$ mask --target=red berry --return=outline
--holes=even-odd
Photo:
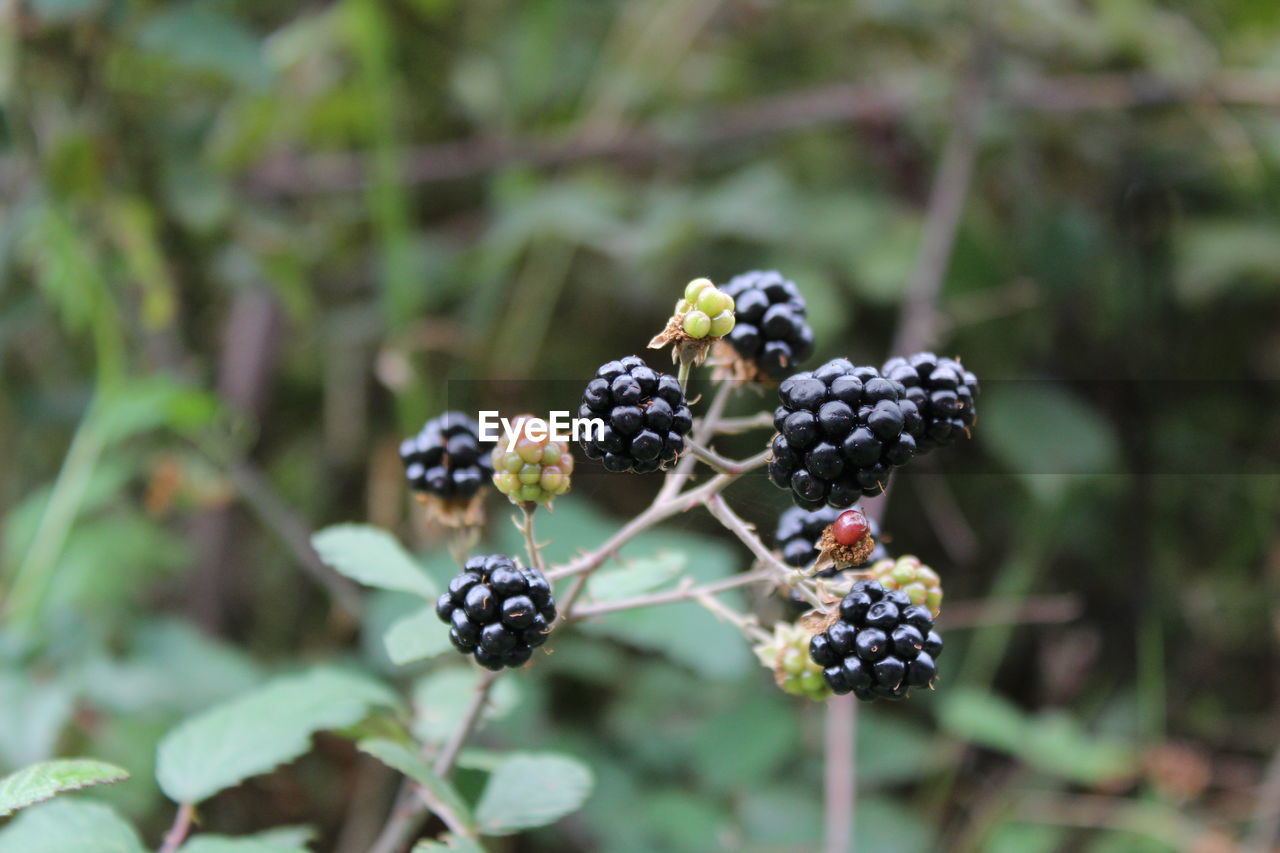
[[[867,533],[869,527],[867,518],[860,510],[850,509],[839,515],[833,524],[833,535],[837,543],[846,546],[852,546],[863,538]]]

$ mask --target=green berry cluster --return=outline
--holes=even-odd
[[[943,597],[943,592],[939,575],[917,557],[910,555],[905,555],[896,559],[885,559],[877,561],[869,569],[873,577],[886,589],[894,589],[904,591],[910,598],[912,604],[927,606],[935,618],[939,615]]]
[[[824,701],[833,693],[824,680],[822,667],[813,661],[809,653],[811,634],[798,624],[777,623],[771,640],[757,645],[754,650],[762,665],[774,672],[776,683],[784,692],[816,701]]]
[[[526,422],[535,419],[529,415],[521,415],[515,421],[513,428],[519,435],[513,450],[508,451],[504,443],[500,442],[491,455],[494,471],[493,480],[495,487],[514,503],[528,502],[549,505],[553,498],[569,490],[574,461],[566,443],[551,440],[545,429],[531,436],[525,428]]]
[[[707,278],[698,278],[690,282],[686,287],[683,298],[676,304],[675,313],[680,319],[682,331],[692,339],[718,338],[728,334],[735,325],[733,297],[718,288]]]

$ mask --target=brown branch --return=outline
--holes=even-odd
[[[633,127],[622,133],[532,138],[496,139],[481,137],[411,147],[402,152],[403,181],[412,185],[476,177],[517,163],[539,167],[552,167],[589,159],[655,162],[675,154],[719,149],[727,144],[815,126],[897,120],[930,104],[925,87],[890,83],[842,83],[768,96],[706,114],[693,130],[676,136],[656,124]],[[1086,111],[1138,109],[1208,101],[1231,105],[1271,108],[1280,105],[1280,87],[1274,74],[1228,69],[1198,84],[1183,84],[1148,74],[1067,75],[1020,81],[1006,88],[998,104],[1013,111],[1069,114]],[[362,151],[310,155],[282,152],[257,163],[246,176],[249,190],[264,197],[361,190],[367,182],[366,156]],[[0,170],[0,187],[12,182],[3,179],[10,169]]]

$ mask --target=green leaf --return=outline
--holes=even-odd
[[[456,819],[468,825],[473,822],[469,809],[450,783],[436,775],[428,763],[419,753],[391,740],[383,739],[367,739],[359,742],[358,748],[408,777],[426,789],[434,799],[448,809]]]
[[[450,736],[465,715],[481,675],[476,669],[454,667],[433,672],[417,682],[413,694],[414,715],[413,732],[416,737],[426,742],[441,742]],[[489,700],[482,715],[483,720],[490,721],[502,718],[513,710],[520,698],[519,688],[515,679],[503,678],[495,681],[490,691]]]
[[[397,620],[385,634],[384,640],[388,656],[393,663],[400,665],[437,656],[451,649],[447,627],[441,623],[432,607],[426,607],[415,613]]]
[[[373,706],[397,706],[396,697],[381,684],[348,672],[320,667],[305,674],[279,678],[239,698],[210,709],[185,721],[164,738],[158,750],[157,779],[164,793],[176,802],[195,803],[300,756],[308,750],[310,738],[315,732],[353,725],[361,720]]]
[[[1045,773],[1085,784],[1096,784],[1121,777],[1133,770],[1134,757],[1126,745],[1089,733],[1076,720],[1060,711],[1033,716],[1025,714],[997,695],[961,688],[949,693],[940,705],[942,726],[954,735],[986,747],[1004,752]]]
[[[138,39],[142,47],[165,56],[175,64],[197,72],[213,73],[250,88],[262,87],[270,80],[271,72],[257,38],[237,20],[209,4],[188,3],[174,6],[153,16],[140,30]]]
[[[181,847],[181,853],[307,853],[307,848],[295,845],[278,844],[258,837],[235,837],[216,835],[200,835],[193,838]]]
[[[989,389],[981,403],[981,422],[977,431],[989,452],[1002,461],[1011,472],[1023,478],[1031,490],[1046,500],[1056,499],[1073,479],[1082,475],[1095,477],[1115,472],[1120,453],[1113,425],[1093,408],[1063,388],[1041,381],[1001,383]]]
[[[147,853],[134,828],[109,807],[86,800],[60,799],[24,811],[0,831],[0,853]]]
[[[589,768],[574,759],[554,753],[529,753],[511,753],[492,773],[476,807],[476,819],[481,832],[486,835],[505,835],[549,824],[578,809],[587,800],[593,786],[593,777]]]
[[[312,544],[323,561],[342,574],[364,585],[389,590],[413,593],[433,601],[440,594],[434,581],[389,532],[369,525],[343,524],[325,528],[312,536]]]
[[[0,816],[6,816],[16,811],[49,799],[59,793],[77,790],[95,785],[117,782],[129,778],[128,772],[111,764],[89,759],[69,759],[52,761],[29,766],[0,780]]]
[[[20,767],[53,758],[56,742],[73,711],[72,693],[67,684],[35,677],[28,671],[2,670],[0,674],[0,762],[10,767]]]

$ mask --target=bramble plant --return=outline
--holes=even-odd
[[[420,837],[431,814],[446,830],[413,850],[479,851],[483,836],[506,835],[553,822],[582,805],[592,788],[592,771],[569,756],[546,752],[469,755],[467,742],[501,699],[501,685],[553,649],[560,634],[609,614],[692,601],[736,628],[784,693],[815,702],[850,693],[861,700],[905,699],[914,688],[934,689],[943,642],[934,627],[943,600],[940,575],[911,556],[889,557],[875,513],[854,504],[887,491],[892,471],[968,432],[975,422],[976,377],[954,360],[923,353],[894,358],[880,369],[836,358],[808,372],[797,369],[814,351],[802,294],[777,272],[750,272],[719,288],[706,278],[690,282],[654,343],[670,347],[680,375],[663,374],[632,354],[602,365],[585,384],[577,415],[603,422],[603,429],[579,442],[588,461],[616,477],[665,472],[652,503],[596,547],[547,566],[535,527],[536,514],[570,489],[575,463],[570,446],[536,429],[533,415],[517,416],[510,444],[486,442],[470,415],[452,410],[431,419],[399,448],[407,485],[428,520],[447,529],[456,573],[442,591],[386,530],[345,524],[318,532],[312,541],[323,562],[364,586],[414,595],[422,605],[387,628],[383,639],[389,660],[398,667],[458,652],[473,659],[472,666],[440,672],[419,689],[456,696],[448,719],[404,725],[404,699],[373,678],[328,668],[283,678],[189,719],[161,741],[156,773],[161,789],[179,805],[161,852],[211,850],[299,851],[306,837],[290,829],[242,840],[195,832],[198,805],[218,792],[303,755],[313,732],[336,729],[356,738],[359,748],[404,776],[401,792],[370,853],[397,853]],[[668,518],[701,506],[748,549],[756,564],[748,571],[710,582],[653,568],[660,560],[601,570],[631,541]],[[0,808],[10,812],[67,790],[120,780],[128,774],[110,765],[83,760],[36,766],[0,782]],[[796,505],[779,516],[772,549],[723,497],[727,486],[767,467],[769,482],[790,494]],[[514,504],[525,554],[476,554],[489,485]],[[789,596],[804,612],[768,627],[722,600],[723,593],[751,586]],[[724,417],[731,396],[748,387],[777,390],[779,406],[753,417]],[[760,453],[744,459],[727,459],[714,446],[721,435],[774,428]],[[480,799],[469,803],[449,780],[459,762],[489,771]],[[95,831],[114,836],[125,853],[144,849],[133,829],[105,810]],[[706,404],[688,397],[689,376],[715,343],[709,363],[715,390]],[[47,807],[8,831],[42,838],[58,811]],[[699,465],[711,475],[694,484]]]

